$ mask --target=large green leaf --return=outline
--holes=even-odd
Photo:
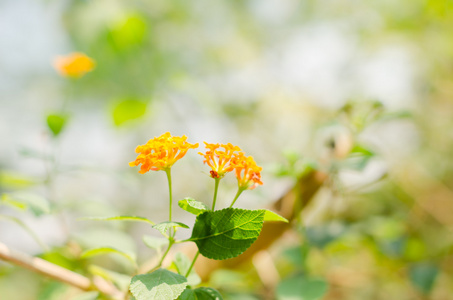
[[[206,211],[197,216],[190,240],[196,243],[201,254],[205,257],[218,260],[222,260],[232,258],[242,254],[245,250],[249,248],[258,237],[261,231],[264,220],[265,210],[249,210],[233,208],[226,208],[226,209],[215,211]]]
[[[147,218],[135,216],[115,216],[113,217],[89,217],[81,219],[83,220],[87,220],[106,221],[113,221],[117,220],[122,221],[129,221],[144,222],[148,223],[152,225],[155,225],[155,223]]]
[[[134,276],[131,281],[130,290],[134,297],[138,300],[147,300],[151,299],[156,300],[169,300],[176,299],[185,289],[187,285],[187,279],[183,276],[164,269],[159,269],[151,273]]]
[[[323,280],[317,279],[312,279],[306,278],[302,276],[294,277],[282,280],[277,287],[276,291],[276,295],[278,300],[317,300],[322,299],[326,292],[328,287],[327,283]]]
[[[180,207],[186,211],[195,215],[198,215],[203,212],[209,210],[209,208],[203,203],[198,201],[191,198],[186,198],[184,199],[179,201],[178,204]]]
[[[223,300],[223,298],[220,293],[216,290],[212,288],[206,287],[201,287],[193,290],[188,288],[184,291],[179,298],[181,300]]]
[[[179,222],[173,222],[167,221],[154,225],[153,228],[157,229],[162,235],[166,236],[166,232],[171,228],[181,227],[184,228],[189,228],[189,226],[183,223]]]

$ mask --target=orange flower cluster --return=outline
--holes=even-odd
[[[66,56],[57,56],[54,61],[53,64],[54,67],[60,75],[70,77],[78,78],[93,70],[95,66],[95,61],[86,55],[82,53],[75,52],[70,54]]]
[[[234,170],[234,168],[240,165],[239,156],[240,158],[241,149],[237,146],[232,145],[231,143],[225,144],[212,144],[204,142],[205,146],[208,150],[204,153],[199,152],[200,155],[204,156],[205,159],[204,162],[213,169],[210,172],[212,178],[222,178],[225,174]],[[218,150],[222,147],[225,150]]]
[[[142,164],[139,173],[143,174],[149,171],[167,170],[179,159],[183,158],[189,149],[197,148],[199,143],[193,144],[186,142],[187,138],[186,136],[179,137],[173,136],[168,132],[150,140],[144,145],[138,146],[135,151],[140,154],[137,157],[135,161],[129,163],[129,165],[133,167]]]
[[[244,189],[253,189],[258,185],[262,185],[260,172],[263,169],[256,164],[252,156],[246,157],[240,148],[229,143],[227,144],[211,144],[204,142],[207,149],[206,153],[198,153],[205,158],[204,162],[211,167],[210,174],[212,178],[222,178],[225,174],[234,170],[238,181],[239,188]],[[225,150],[218,150],[222,147]]]
[[[260,171],[261,173],[262,168],[257,165],[252,156],[245,157],[245,155],[241,155],[240,161],[242,165],[235,167],[236,176],[238,180],[238,184],[240,189],[255,189],[258,185],[262,185],[261,176]]]

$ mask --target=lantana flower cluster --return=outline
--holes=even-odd
[[[204,163],[211,167],[210,176],[215,179],[220,179],[224,177],[226,173],[234,171],[238,181],[238,186],[240,190],[252,189],[262,184],[260,171],[263,169],[257,165],[252,156],[246,156],[244,152],[237,146],[232,145],[231,143],[225,144],[213,144],[204,142],[206,150],[204,153],[200,152],[198,153],[204,157]],[[175,162],[184,157],[188,150],[198,148],[198,143],[194,144],[188,143],[186,136],[179,137],[173,136],[168,132],[160,136],[149,140],[145,145],[141,145],[136,148],[136,152],[140,153],[134,161],[128,164],[131,166],[137,166],[141,164],[139,173],[143,174],[149,171],[167,170],[172,167]]]

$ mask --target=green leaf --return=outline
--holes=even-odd
[[[433,287],[439,271],[438,267],[432,264],[428,263],[419,263],[411,266],[409,270],[409,277],[411,281],[419,290],[425,294],[429,294]]]
[[[317,300],[322,298],[326,294],[328,286],[325,280],[304,278],[303,276],[296,276],[298,277],[289,278],[281,281],[277,287],[276,292],[277,300]]]
[[[48,248],[35,233],[32,229],[19,219],[15,217],[11,216],[4,215],[0,215],[0,219],[3,219],[8,220],[15,223],[24,229],[40,246],[44,251],[48,251]]]
[[[265,221],[276,221],[288,223],[288,220],[285,218],[272,211],[265,209],[264,220]]]
[[[20,210],[24,210],[27,209],[27,205],[22,202],[14,200],[7,194],[2,194],[1,198],[0,199],[1,203],[16,208]]]
[[[9,204],[16,203],[16,207],[20,202],[26,207],[30,209],[32,213],[36,216],[40,216],[44,214],[50,214],[51,210],[50,204],[47,199],[35,194],[22,192],[18,192],[10,194],[4,194],[1,201],[6,200]]]
[[[120,255],[126,258],[134,264],[135,267],[136,263],[136,257],[134,253],[127,253],[111,247],[100,247],[98,248],[88,249],[81,254],[81,258],[87,258],[100,255],[111,254],[111,253]]]
[[[120,102],[114,107],[112,115],[115,126],[120,126],[129,121],[139,118],[146,114],[147,104],[144,102],[139,100],[133,99],[127,99]]]
[[[156,229],[160,232],[165,236],[166,236],[166,232],[171,228],[181,227],[184,228],[189,228],[189,226],[183,223],[178,222],[174,222],[167,221],[155,225],[152,227]]]
[[[192,261],[184,254],[180,252],[176,253],[176,254],[173,262],[179,274],[185,276],[190,267]],[[195,271],[193,268],[187,278],[188,284],[188,285],[195,286],[201,283],[201,279]]]
[[[9,189],[12,188],[23,188],[35,185],[37,182],[35,179],[19,174],[12,172],[7,171],[4,171],[0,172],[0,185],[1,187],[5,187]]]
[[[187,279],[183,276],[164,269],[159,269],[151,273],[134,276],[131,281],[130,290],[134,297],[138,300],[147,300],[151,299],[156,300],[169,300],[176,299],[185,289],[187,285]]]
[[[233,208],[227,208],[216,211],[206,211],[197,216],[190,241],[194,241],[202,255],[208,258],[219,260],[229,259],[237,256],[241,254],[253,244],[260,234],[264,220],[265,210],[249,210]]]
[[[180,207],[186,211],[195,215],[198,215],[203,212],[209,210],[209,209],[205,204],[201,202],[188,197],[189,198],[183,198],[185,199],[179,201],[178,204]]]
[[[106,221],[117,221],[115,220],[124,221],[128,221],[145,222],[152,225],[155,225],[155,223],[148,219],[143,217],[133,216],[115,216],[113,217],[88,217],[80,219],[82,220],[87,220]]]
[[[73,300],[94,300],[98,299],[99,295],[99,292],[95,291],[90,291],[92,292],[86,292],[78,295],[70,299]]]
[[[58,136],[64,128],[66,124],[68,119],[68,115],[58,114],[51,114],[47,116],[47,124],[49,129],[50,129],[54,136]]]
[[[192,289],[187,289],[183,292],[179,298],[181,300],[223,300],[223,298],[220,293],[216,290],[212,288],[206,287],[201,287],[194,290]]]
[[[158,252],[162,251],[160,250],[169,243],[168,239],[157,237],[146,235],[143,236],[143,241],[147,247],[157,250]]]
[[[119,273],[94,265],[89,265],[88,269],[91,274],[99,276],[105,279],[114,283],[119,289],[123,291],[127,291],[131,280],[131,276]]]

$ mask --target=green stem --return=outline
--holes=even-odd
[[[238,190],[236,194],[234,199],[229,207],[231,208],[234,204],[238,198],[244,190],[243,188],[238,188]]]
[[[220,178],[215,178],[215,187],[213,201],[212,208],[213,212],[215,207],[217,197],[217,193],[220,180]]]
[[[169,244],[167,249],[161,258],[158,264],[147,273],[149,273],[157,269],[162,266],[162,264],[164,260],[169,252],[170,249],[174,243],[175,242],[171,239],[169,239]]]
[[[189,275],[191,271],[192,270],[195,263],[200,253],[198,250],[187,272],[185,276],[187,278]]]
[[[165,170],[165,171],[167,175],[169,190],[169,221],[172,221],[172,188],[171,173],[171,169],[169,168]]]

